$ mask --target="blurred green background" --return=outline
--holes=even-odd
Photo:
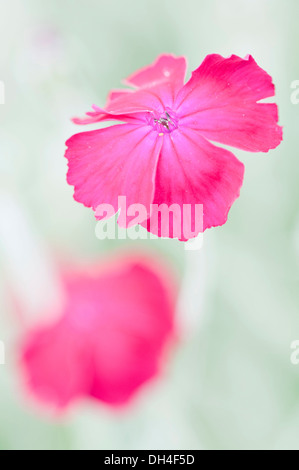
[[[295,0],[209,0],[159,0],[109,0],[54,0],[47,2],[32,0],[0,0],[0,78],[5,84],[5,104],[0,106],[0,208],[1,212],[0,271],[0,339],[6,344],[6,365],[0,365],[0,449],[299,449],[299,367],[290,363],[290,343],[299,337],[299,235],[298,134],[299,106],[291,103],[291,82],[299,78],[298,41],[299,2]],[[139,68],[150,63],[163,51],[188,57],[189,73],[210,53],[245,55],[249,53],[273,77],[280,114],[280,122],[284,127],[284,141],[277,149],[264,155],[233,151],[246,165],[245,180],[240,199],[234,204],[226,225],[205,233],[203,250],[189,256],[178,241],[161,241],[151,242],[151,247],[175,264],[184,281],[180,298],[181,322],[184,329],[183,339],[174,354],[164,377],[144,389],[129,408],[118,414],[100,405],[83,403],[56,422],[27,403],[20,386],[15,349],[21,329],[9,301],[7,281],[16,282],[28,302],[34,302],[38,292],[35,282],[39,274],[40,257],[53,252],[59,257],[93,259],[119,247],[119,242],[100,242],[95,235],[95,222],[92,212],[72,200],[72,189],[65,182],[66,162],[63,157],[65,140],[80,129],[70,122],[70,117],[84,114],[93,103],[103,106],[109,89],[119,87],[120,80]],[[140,245],[146,250],[149,243],[142,241]],[[24,294],[24,277],[29,283]]]

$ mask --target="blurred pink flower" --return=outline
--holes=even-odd
[[[161,54],[153,64],[138,71],[128,78],[125,83],[135,88],[112,91],[104,109],[94,106],[87,118],[73,120],[80,125],[112,120],[120,121],[124,123],[106,128],[74,135],[67,142],[66,156],[69,162],[68,183],[75,188],[74,199],[95,210],[101,203],[111,204],[118,211],[118,195],[126,196],[128,205],[139,203],[146,208],[144,219],[138,222],[157,235],[162,236],[166,233],[182,233],[183,213],[180,219],[174,219],[172,228],[165,230],[157,220],[157,205],[166,204],[190,205],[203,204],[203,229],[225,224],[231,206],[240,193],[243,180],[244,166],[230,151],[214,145],[209,140],[254,152],[265,152],[278,146],[282,139],[282,128],[277,125],[278,111],[276,104],[259,101],[274,95],[275,91],[271,78],[249,55],[244,59],[234,55],[228,58],[213,54],[207,56],[203,62],[193,73],[189,81],[184,85],[186,58]],[[189,213],[189,225],[194,227],[194,221]],[[126,220],[120,224],[128,225]]]
[[[57,409],[62,409],[79,398],[90,397],[114,406],[126,403],[144,383],[158,374],[165,359],[168,347],[175,337],[174,328],[174,291],[171,278],[162,268],[141,257],[126,257],[105,267],[95,267],[91,269],[64,273],[63,278],[65,288],[66,300],[60,320],[48,325],[41,325],[27,334],[21,348],[21,363],[28,389],[40,400],[47,403]]]

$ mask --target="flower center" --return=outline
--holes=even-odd
[[[178,119],[174,112],[168,108],[166,108],[163,113],[155,113],[153,112],[149,113],[148,123],[160,134],[169,133],[178,128]]]

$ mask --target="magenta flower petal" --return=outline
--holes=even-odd
[[[166,101],[162,97],[165,86],[164,82],[159,83],[148,87],[133,90],[129,93],[123,94],[109,102],[105,109],[109,113],[113,115],[120,115],[141,112],[155,112],[153,111],[163,112],[164,108],[169,104],[173,104],[173,99],[171,102],[170,93],[165,93]]]
[[[72,118],[73,123],[80,125],[92,124],[94,123],[106,121],[120,121],[128,123],[133,123],[141,125],[146,121],[146,117],[144,112],[139,112],[128,114],[123,114],[119,115],[110,113],[103,109],[93,105],[93,111],[86,112],[86,116],[81,118],[77,117]]]
[[[128,89],[114,89],[116,90],[111,90],[108,94],[106,105],[106,107],[114,100],[132,93],[132,90]]]
[[[109,120],[115,120],[120,119],[120,117],[116,114],[111,113],[107,111],[107,108],[113,101],[123,97],[127,97],[133,93],[133,90],[127,89],[122,90],[111,90],[108,95],[106,103],[105,108],[101,108],[95,105],[92,106],[93,110],[94,111],[86,112],[86,117],[80,118],[76,117],[72,119],[73,122],[80,125],[85,124],[89,124],[102,121]],[[126,122],[133,122],[137,120],[144,119],[144,115],[139,111],[134,115],[130,114],[128,115],[120,113],[121,115],[121,121]]]
[[[163,140],[153,130],[150,126],[139,126],[131,124],[121,124],[99,130],[77,134],[67,141],[68,148],[66,155],[69,161],[68,182],[75,187],[74,199],[95,210],[103,203],[112,205],[118,211],[118,195],[126,196],[128,205],[138,202],[144,205],[150,215],[150,205],[153,199],[154,189],[154,180],[157,162]]]
[[[168,272],[141,257],[128,257],[105,269],[99,268],[63,274],[66,300],[61,313],[61,319],[53,325],[39,327],[27,335],[22,345],[22,368],[25,373],[27,388],[41,401],[61,409],[80,398],[92,397],[112,405],[125,404],[142,385],[160,372],[170,344],[174,339],[174,286]]]
[[[146,86],[150,86],[155,83],[166,79],[171,82],[173,88],[177,91],[183,86],[186,73],[186,68],[187,66],[185,57],[176,57],[170,54],[161,54],[154,62],[154,63],[139,70],[128,77],[125,81],[128,84],[138,88]]]
[[[159,94],[165,105],[169,105],[174,99],[177,93],[183,85],[186,73],[187,64],[185,57],[177,57],[167,54],[163,54],[158,57],[154,63],[139,70],[126,79],[124,82],[138,88],[150,88],[159,84]]]
[[[109,118],[108,113],[111,115],[110,119],[117,119],[117,115],[123,115],[151,111],[158,111],[163,112],[164,108],[168,106],[172,106],[178,91],[183,85],[186,72],[186,61],[184,57],[176,57],[172,55],[161,55],[154,63],[138,71],[125,80],[126,84],[134,86],[137,89],[112,90],[108,96],[106,105],[104,109],[97,108],[96,112],[87,113],[91,118],[85,118],[85,120],[75,118],[74,122],[78,124],[90,123]],[[121,120],[128,121],[121,116]]]
[[[259,67],[250,55],[246,60],[233,55],[229,58],[224,58],[219,55],[213,54],[206,57],[202,64],[192,73],[192,77],[181,90],[177,97],[175,106],[182,125],[195,129],[203,136],[208,139],[242,149],[256,152],[260,151],[265,152],[278,146],[282,139],[282,128],[277,125],[278,117],[277,104],[259,103],[260,100],[273,96],[275,91],[271,78],[264,70]]]
[[[181,219],[170,221],[170,233],[168,223],[164,226],[157,216],[157,208],[153,209],[151,217],[148,221],[142,224],[150,231],[159,236],[173,236],[184,240],[191,237],[184,237],[184,227],[195,227],[195,221],[190,217],[187,222],[184,217],[183,204],[190,204],[194,206],[199,203],[203,204],[204,218],[204,226],[198,229],[194,236],[207,228],[224,224],[227,218],[230,207],[239,195],[243,180],[244,166],[230,151],[215,146],[199,135],[196,131],[186,128],[172,136],[165,136],[163,145],[158,164],[156,178],[156,186],[153,204],[159,205],[165,203],[169,207],[173,204],[178,204],[180,208]],[[192,215],[191,210],[188,214]]]

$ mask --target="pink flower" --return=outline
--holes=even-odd
[[[162,54],[153,64],[138,71],[129,77],[125,83],[134,88],[112,91],[104,109],[95,106],[85,119],[73,119],[78,125],[114,120],[124,123],[102,129],[76,134],[67,141],[66,156],[69,162],[68,183],[75,187],[74,198],[95,211],[100,204],[110,204],[118,211],[118,195],[126,196],[128,205],[139,203],[146,208],[144,215],[138,222],[152,232],[160,236],[172,236],[187,240],[182,231],[183,219],[188,217],[187,225],[194,227],[195,221],[191,214],[173,218],[166,226],[157,221],[158,206],[164,203],[168,206],[178,204],[182,215],[184,204],[194,208],[196,204],[203,204],[203,226],[194,230],[193,236],[208,228],[226,223],[230,208],[239,195],[243,180],[244,166],[230,151],[214,145],[209,140],[254,152],[265,152],[278,146],[282,139],[282,128],[277,125],[278,111],[276,104],[259,102],[264,99],[273,96],[275,92],[271,77],[249,56],[244,59],[234,55],[228,58],[213,54],[207,56],[203,62],[193,73],[189,81],[185,85],[186,59]],[[129,226],[129,219],[123,218],[117,221],[123,226]]]
[[[79,398],[91,397],[111,405],[125,404],[144,383],[158,374],[166,357],[167,347],[174,338],[174,290],[168,273],[144,258],[139,257],[131,258],[127,257],[103,269],[98,267],[74,273],[63,273],[66,300],[61,312],[61,318],[53,324],[37,327],[26,336],[21,348],[21,363],[29,390],[40,400],[52,405],[57,409],[62,409]]]

